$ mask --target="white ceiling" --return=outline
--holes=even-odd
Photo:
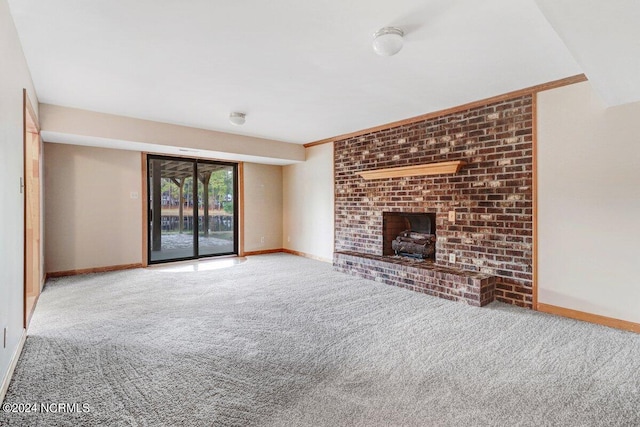
[[[40,102],[297,143],[310,142],[438,110],[593,70],[595,83],[607,88],[607,78],[615,74],[592,65],[590,44],[599,41],[595,48],[606,51],[608,26],[587,27],[600,15],[609,22],[625,10],[600,14],[611,2],[539,1],[554,26],[549,23],[534,0],[312,0],[187,0],[9,0]],[[401,27],[406,33],[404,49],[394,57],[378,57],[371,48],[372,33],[388,25]],[[236,128],[227,121],[230,111],[247,112],[247,124]],[[568,18],[578,3],[591,3],[577,24]],[[629,29],[625,27],[611,37],[627,38]],[[634,39],[626,43],[638,46],[638,30],[633,29]],[[614,93],[618,86],[626,87],[625,81],[612,85]],[[637,66],[638,55],[630,62]],[[636,83],[640,78],[634,68]]]
[[[589,0],[537,0],[538,5],[578,62],[605,103],[611,107],[640,100],[640,2],[636,0],[611,0],[605,1]]]

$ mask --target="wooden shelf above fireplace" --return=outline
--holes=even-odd
[[[382,169],[359,172],[358,173],[363,179],[367,180],[393,178],[415,176],[421,176],[443,174],[456,174],[467,162],[460,160],[455,161],[451,161],[434,163],[403,167],[388,168]]]

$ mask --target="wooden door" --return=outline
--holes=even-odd
[[[25,93],[24,126],[24,204],[25,223],[24,244],[24,325],[25,329],[28,325],[41,289],[42,280],[41,259],[41,221],[40,190],[41,144],[37,119]]]

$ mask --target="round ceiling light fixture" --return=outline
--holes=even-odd
[[[404,32],[400,29],[395,27],[383,27],[374,34],[373,47],[374,51],[379,55],[384,56],[391,56],[396,54],[402,49]]]
[[[230,122],[234,125],[239,126],[244,124],[246,120],[246,115],[245,113],[237,112],[231,112],[229,118]]]

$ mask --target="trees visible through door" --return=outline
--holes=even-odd
[[[149,214],[149,241],[150,245],[149,258],[151,263],[172,260],[194,258],[206,256],[233,254],[237,252],[236,192],[237,180],[237,165],[217,162],[155,156],[148,156]]]

